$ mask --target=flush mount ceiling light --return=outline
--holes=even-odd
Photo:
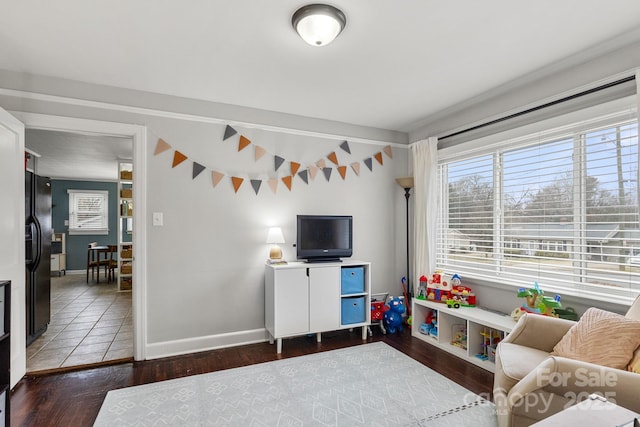
[[[332,6],[324,4],[311,4],[302,7],[295,12],[292,17],[292,23],[293,27],[303,40],[309,44],[315,46],[323,46],[332,42],[340,33],[344,28],[346,24],[346,18],[343,12]]]

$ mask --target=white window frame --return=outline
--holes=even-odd
[[[529,286],[537,279],[533,277],[528,281],[506,277],[502,272],[501,256],[505,248],[498,244],[493,251],[493,272],[486,270],[482,272],[468,272],[456,270],[455,261],[451,261],[447,253],[448,235],[444,231],[448,222],[448,185],[446,178],[449,163],[489,155],[493,155],[494,187],[494,242],[502,242],[503,224],[501,200],[502,188],[502,155],[504,151],[529,145],[531,141],[550,141],[560,136],[565,136],[574,132],[581,132],[588,122],[590,127],[613,126],[617,123],[632,120],[637,120],[638,116],[634,105],[629,106],[629,98],[626,98],[570,114],[509,131],[439,150],[439,190],[442,203],[440,213],[438,260],[436,267],[446,273],[461,273],[469,277],[507,287]],[[607,288],[605,292],[577,281],[572,288],[560,283],[549,282],[544,284],[544,290],[594,299],[614,301],[627,300],[631,302],[638,292],[630,289]],[[555,243],[557,251],[570,246],[569,242],[561,240]],[[540,246],[543,242],[530,239],[529,244],[532,248]],[[584,270],[584,266],[579,261],[574,264],[577,270]],[[580,165],[579,150],[573,160]],[[587,117],[580,117],[576,121],[575,117],[586,113]],[[578,166],[573,170],[582,171],[582,167]],[[547,247],[553,242],[544,242]]]
[[[69,235],[109,235],[109,194],[108,190],[89,190],[69,189],[67,190],[69,202],[69,227],[68,229]],[[77,221],[78,202],[80,197],[89,195],[102,198],[102,209],[96,216],[101,218],[100,227],[83,229],[81,226],[79,228]]]

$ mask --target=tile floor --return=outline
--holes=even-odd
[[[116,283],[86,283],[86,276],[82,274],[68,274],[60,277],[51,276],[51,321],[46,332],[27,347],[27,372],[32,372],[95,363],[112,360],[133,357],[132,302],[132,292],[117,292]]]

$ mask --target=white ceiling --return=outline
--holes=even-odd
[[[39,175],[62,179],[85,180],[99,180],[114,181],[118,179],[118,161],[132,161],[132,140],[128,138],[121,138],[109,136],[73,133],[35,129],[27,129],[25,133],[25,144],[27,148],[38,155],[36,162],[36,171]]]
[[[290,26],[291,15],[305,0],[181,0],[55,0],[3,0],[0,9],[0,69],[43,75],[256,108],[385,129],[409,132],[424,118],[577,54],[599,53],[592,47],[640,29],[640,0],[545,0],[522,2],[510,0],[468,1],[400,0],[331,0],[347,17],[347,27],[335,42],[325,47],[311,47],[301,40]]]

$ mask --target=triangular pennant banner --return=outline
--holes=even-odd
[[[384,153],[390,158],[392,158],[392,150],[390,145],[383,147],[383,149]]]
[[[291,191],[292,185],[292,180],[293,176],[286,176],[282,178],[282,180],[283,182],[289,190],[290,191]]]
[[[212,181],[214,189],[224,176],[224,174],[220,172],[214,171],[212,171]]]
[[[154,154],[155,155],[159,154],[170,149],[171,147],[168,143],[163,140],[164,139],[159,138],[155,149]]]
[[[338,166],[337,170],[338,168],[339,173],[343,180],[345,180],[347,170],[347,166]]]
[[[322,159],[317,162],[316,161],[316,166],[321,169],[324,169],[326,165],[325,161],[326,160]]]
[[[276,179],[269,179],[268,182],[268,184],[272,190],[275,195],[277,188],[278,184],[278,180]]]
[[[292,175],[295,175],[298,171],[301,165],[300,163],[294,162],[290,162],[291,172]]]
[[[370,157],[363,160],[365,164],[371,172],[372,170],[372,157],[371,159]]]
[[[242,184],[244,180],[243,178],[237,177],[233,176],[235,177],[231,177],[233,186],[234,187],[234,191],[237,193],[238,190]]]
[[[359,176],[360,170],[360,163],[358,162],[353,162],[355,163],[351,163],[351,165],[350,165],[352,169],[356,175],[357,176]]]
[[[326,167],[322,169],[322,170],[327,181],[329,181],[332,172],[332,168],[330,168]]]
[[[309,168],[308,169],[311,180],[314,180],[316,175],[318,171],[318,168],[314,166],[309,166]]]
[[[298,175],[306,184],[310,183],[308,181],[308,171],[306,170],[304,170],[300,172],[299,171]]]
[[[259,146],[255,146],[255,161],[259,160],[265,153],[266,152],[265,149]]]
[[[174,168],[178,165],[186,160],[187,158],[185,155],[176,150],[174,154],[173,162],[172,164],[172,168]]]
[[[283,163],[285,159],[279,156],[275,155],[274,158],[274,169],[276,172]]]
[[[193,168],[192,175],[192,179],[195,179],[205,168],[206,167],[196,162],[193,162]]]
[[[350,148],[348,143],[349,142],[345,141],[344,142],[340,144],[340,148],[344,150],[346,152],[350,154],[351,154]]]
[[[257,180],[251,179],[253,180],[250,180],[252,186],[257,196],[262,182],[262,180]]]
[[[375,154],[374,155],[375,159],[378,161],[380,165],[383,165],[383,159],[382,154],[383,153],[379,152]]]
[[[331,152],[327,157],[330,161],[331,160],[334,164],[339,165],[336,153],[335,152]]]
[[[238,152],[242,150],[252,143],[251,142],[248,138],[247,138],[241,135],[239,140],[238,147]]]
[[[231,126],[227,125],[224,132],[223,141],[229,138],[237,133],[237,131],[233,128]]]

